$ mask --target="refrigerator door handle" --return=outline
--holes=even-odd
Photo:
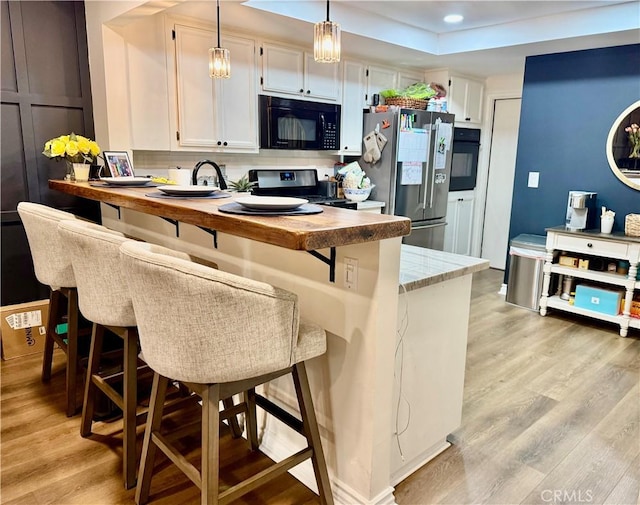
[[[433,224],[418,226],[414,226],[411,228],[417,230],[424,229],[434,228],[438,227],[445,226],[449,223],[445,222],[440,222],[442,223]]]

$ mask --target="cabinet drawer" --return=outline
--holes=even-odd
[[[555,247],[556,249],[614,258],[627,258],[629,244],[606,240],[602,240],[563,235],[557,235],[555,241]]]

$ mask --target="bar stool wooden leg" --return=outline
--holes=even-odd
[[[42,382],[50,382],[54,345],[55,341],[53,336],[60,318],[61,303],[60,303],[62,295],[59,290],[51,290],[49,300],[49,318],[45,338],[45,343],[43,356],[42,373]]]
[[[136,417],[137,395],[137,372],[138,336],[135,328],[128,328],[124,335],[124,365],[123,370],[124,374],[123,395],[124,404],[123,413],[123,477],[126,490],[134,487],[136,483],[136,458],[137,454],[136,449]]]
[[[202,441],[201,472],[201,505],[218,505],[219,484],[218,480],[219,472],[219,418],[220,384],[214,384],[206,387],[202,398]]]
[[[75,415],[77,408],[77,384],[78,362],[78,331],[79,321],[78,298],[76,289],[69,289],[67,292],[67,353],[66,376],[67,412],[68,417]]]
[[[328,505],[333,505],[333,498],[328,474],[325,461],[319,432],[311,395],[306,368],[303,361],[294,365],[292,373],[301,413],[305,435],[309,445],[313,451],[312,461],[320,498],[323,504]]]
[[[245,393],[245,401],[247,405],[246,420],[247,438],[250,444],[251,450],[254,451],[258,450],[259,446],[257,432],[256,398],[256,393],[255,388],[250,388]]]
[[[169,379],[158,374],[154,373],[147,423],[144,435],[141,459],[138,475],[138,481],[135,496],[135,501],[137,505],[145,505],[148,501],[156,451],[156,443],[152,440],[154,433],[159,432],[161,423],[164,404]]]
[[[229,424],[232,434],[233,438],[237,439],[242,435],[242,431],[239,426],[238,419],[236,414],[228,419]],[[234,407],[234,402],[232,397],[222,400],[223,405],[225,409],[228,409]]]
[[[92,333],[86,379],[80,431],[81,437],[87,437],[91,435],[91,428],[93,419],[95,404],[95,396],[97,389],[93,377],[98,372],[100,363],[100,357],[102,349],[104,333],[104,328],[100,325],[94,323]]]

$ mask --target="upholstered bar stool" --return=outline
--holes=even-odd
[[[304,362],[326,351],[326,334],[320,327],[299,322],[297,296],[285,290],[162,254],[158,248],[150,244],[127,242],[121,246],[122,263],[130,289],[139,330],[140,344],[146,361],[155,372],[136,492],[136,503],[144,504],[148,502],[156,449],[160,449],[200,488],[202,504],[223,504],[235,500],[311,457],[322,504],[332,504],[333,500]],[[305,436],[307,447],[256,475],[219,493],[219,419],[234,415],[242,408],[246,414],[248,438],[252,449],[258,449],[255,403]],[[165,392],[171,380],[182,381],[202,398],[202,450],[200,471],[187,460],[174,444],[172,435],[160,432]],[[255,387],[275,378],[292,373],[302,418],[302,422],[254,391]],[[219,399],[244,392],[245,402],[219,413]]]
[[[19,202],[17,209],[23,223],[31,251],[35,273],[38,281],[50,287],[49,304],[49,318],[46,330],[42,372],[42,382],[48,382],[51,377],[54,344],[58,345],[66,355],[66,416],[73,416],[78,411],[77,392],[77,377],[79,365],[78,345],[79,339],[79,322],[78,301],[75,278],[68,252],[58,233],[58,223],[63,220],[80,220],[73,214],[39,204],[28,202]],[[63,321],[66,316],[67,329],[66,333],[57,334],[57,328]],[[66,300],[66,311],[64,307]]]
[[[84,316],[93,323],[93,328],[85,388],[80,432],[83,437],[91,436],[96,394],[100,390],[123,411],[123,478],[125,487],[129,489],[135,485],[137,467],[136,428],[138,354],[138,336],[135,318],[127,284],[120,267],[119,252],[120,245],[128,240],[123,234],[95,224],[72,221],[60,221],[58,228],[59,233],[67,248],[67,254],[71,259],[77,284],[79,307]],[[106,378],[99,373],[105,329],[123,339],[123,371]],[[114,380],[122,378],[122,394],[113,385]]]

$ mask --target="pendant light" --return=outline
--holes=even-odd
[[[209,49],[209,74],[211,78],[230,78],[230,51],[221,47],[220,36],[220,9],[219,0],[216,0],[217,6],[217,47]]]
[[[315,61],[325,63],[334,63],[340,61],[341,46],[340,39],[340,25],[330,21],[329,10],[329,0],[327,0],[327,12],[326,21],[322,21],[315,24],[314,29],[314,57]]]

